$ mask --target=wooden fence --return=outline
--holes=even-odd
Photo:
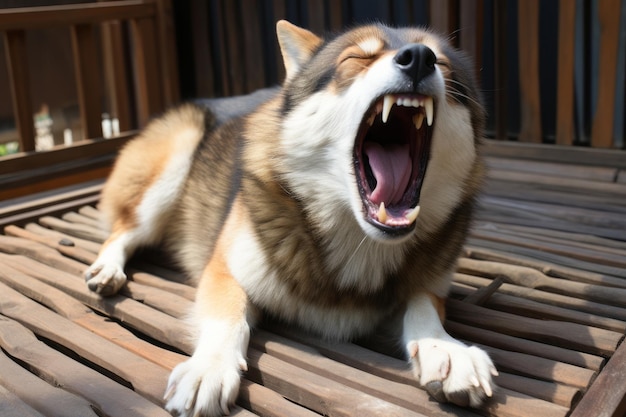
[[[182,17],[189,20],[188,32],[179,33],[190,57],[189,84],[182,88],[189,96],[207,96],[240,94],[281,81],[282,67],[274,33],[274,21],[284,18],[319,33],[331,32],[363,22],[380,21],[395,25],[427,25],[449,36],[453,42],[475,58],[477,75],[481,79],[490,115],[490,136],[500,140],[513,139],[523,142],[591,146],[601,148],[623,148],[625,108],[624,76],[626,41],[626,0],[564,0],[556,1],[522,0],[515,2],[500,0],[464,0],[326,1],[322,0],[288,1],[211,0],[190,2],[187,8],[183,7]]]
[[[128,0],[55,6],[17,8],[0,10],[0,31],[3,35],[16,127],[18,132],[20,153],[0,159],[0,198],[22,194],[106,175],[111,158],[101,158],[114,152],[141,126],[153,115],[179,99],[177,69],[174,57],[175,51],[170,2],[165,0]],[[35,152],[35,132],[26,42],[27,31],[56,27],[65,28],[70,32],[77,95],[80,113],[80,122],[85,139],[72,146],[59,146],[48,152]],[[111,140],[102,140],[101,118],[105,93],[110,98],[112,111],[118,120],[122,134]],[[12,193],[10,188],[22,187]]]
[[[179,85],[184,98],[237,95],[280,82],[284,74],[274,32],[274,21],[284,18],[319,33],[333,32],[358,23],[377,20],[396,25],[428,25],[450,37],[454,43],[475,57],[477,75],[481,78],[489,113],[489,136],[499,140],[513,139],[521,142],[587,146],[612,149],[619,161],[624,146],[626,18],[626,0],[562,0],[556,2],[489,0],[396,0],[392,1],[322,0],[193,0],[174,2],[167,0],[122,0],[70,5],[0,10],[0,31],[3,35],[21,153],[0,159],[0,199],[106,175],[113,153],[152,115],[180,99]],[[27,31],[45,27],[64,27],[70,30],[81,121],[86,140],[70,147],[57,147],[46,153],[35,152],[33,117],[24,38]],[[104,142],[100,126],[102,95],[111,96],[112,107],[125,134]],[[96,67],[99,57],[105,68]]]

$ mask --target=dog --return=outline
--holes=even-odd
[[[327,40],[285,21],[277,22],[277,35],[286,71],[285,83],[272,97],[244,116],[218,122],[214,114],[195,104],[182,104],[153,121],[121,151],[102,193],[101,206],[112,231],[85,277],[89,288],[103,295],[115,294],[125,283],[124,264],[138,247],[160,244],[179,261],[186,273],[197,280],[197,294],[191,321],[196,340],[194,354],[172,371],[165,396],[168,412],[182,416],[226,414],[238,395],[241,373],[247,369],[246,355],[251,328],[263,314],[295,324],[324,337],[344,340],[369,334],[388,322],[398,325],[400,341],[419,381],[436,399],[477,407],[493,394],[496,369],[487,354],[477,347],[469,347],[449,336],[443,328],[444,302],[471,219],[474,203],[485,172],[479,154],[485,116],[469,60],[439,35],[418,28],[393,28],[378,24],[357,27]]]

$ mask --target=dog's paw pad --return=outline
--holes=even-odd
[[[105,296],[116,294],[125,283],[127,278],[121,266],[116,264],[112,264],[96,263],[86,270],[84,275],[87,285],[90,290]]]
[[[458,342],[434,339],[427,339],[411,342],[408,347],[411,354],[415,372],[418,376],[421,384],[433,398],[440,402],[450,402],[465,407],[469,406],[478,407],[489,397],[493,395],[494,384],[492,378],[497,372],[491,360],[484,351],[476,347],[468,347]]]
[[[238,394],[240,382],[240,369],[244,367],[239,363],[234,366],[229,366],[223,358],[207,358],[197,359],[193,357],[178,365],[173,371],[168,382],[168,386],[164,398],[167,402],[166,409],[175,416],[186,417],[197,416],[220,416],[229,413],[229,408],[235,401]]]

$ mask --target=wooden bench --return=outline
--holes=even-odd
[[[416,384],[405,361],[379,339],[351,343],[332,343],[277,323],[264,323],[253,335],[248,353],[250,370],[246,371],[234,415],[243,416],[476,416],[621,416],[626,410],[626,350],[622,342],[626,329],[626,166],[577,163],[590,158],[584,149],[568,163],[519,158],[528,154],[499,143],[489,142],[485,149],[491,173],[482,197],[476,222],[459,264],[448,305],[447,329],[457,337],[488,349],[500,371],[498,392],[483,410],[467,410],[434,401]],[[182,320],[194,297],[194,289],[180,280],[180,275],[160,256],[148,253],[134,260],[127,269],[131,279],[120,295],[105,299],[87,290],[81,272],[93,261],[104,236],[98,227],[97,199],[99,183],[41,200],[0,208],[4,233],[0,238],[0,413],[4,416],[165,416],[162,398],[170,370],[192,352]],[[550,151],[537,153],[546,159]]]

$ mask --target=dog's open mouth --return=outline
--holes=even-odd
[[[354,162],[358,187],[363,203],[365,217],[367,221],[385,232],[396,235],[404,234],[413,230],[419,211],[420,192],[429,159],[434,119],[434,103],[432,97],[418,94],[387,94],[374,102],[363,118],[356,138],[354,150]]]

